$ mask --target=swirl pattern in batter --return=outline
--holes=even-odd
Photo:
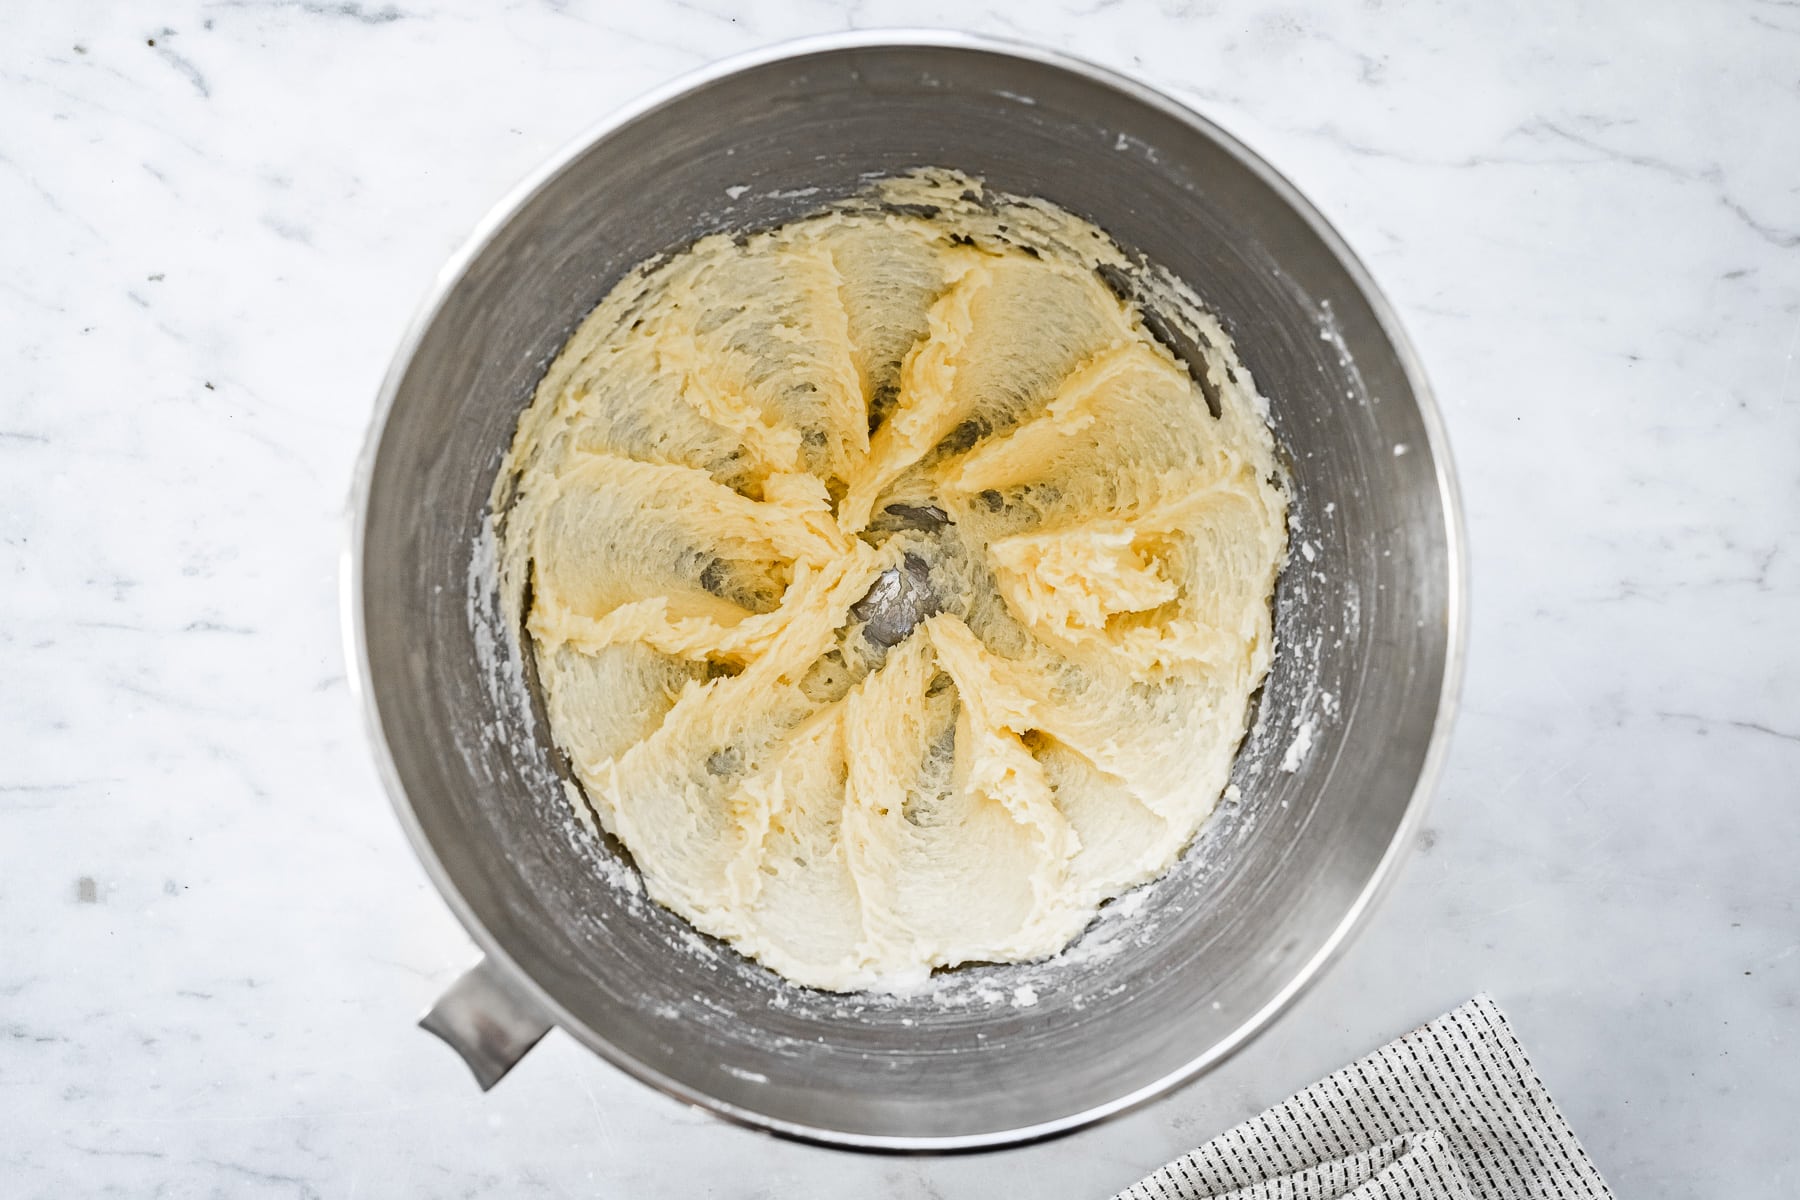
[[[1107,899],[1166,871],[1216,804],[1272,653],[1271,596],[1286,546],[1285,502],[1262,404],[1220,327],[1180,288],[1165,292],[1157,311],[1203,346],[1203,386],[1105,281],[1129,265],[1098,229],[1046,203],[994,194],[963,176],[931,171],[765,234],[709,238],[622,281],[572,336],[542,380],[496,483],[504,592],[532,642],[552,732],[582,786],[576,811],[629,848],[652,898],[795,982],[836,991],[911,984],[938,967],[1047,957],[1071,942]]]

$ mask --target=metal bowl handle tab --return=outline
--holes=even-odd
[[[464,1060],[484,1092],[492,1088],[552,1028],[552,1023],[502,975],[501,971],[484,958],[460,977],[419,1021],[420,1026],[448,1043]]]

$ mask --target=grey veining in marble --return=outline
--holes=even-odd
[[[0,570],[0,1190],[11,1196],[866,1195],[1103,1195],[1481,988],[1504,1003],[1556,1098],[1619,1195],[1786,1196],[1800,1188],[1800,870],[1800,73],[1800,10],[1789,0],[1732,3],[1288,4],[1274,0],[990,6],[918,0],[850,4],[656,0],[628,4],[205,0],[78,6],[34,0],[9,7],[0,59]],[[934,1162],[844,1157],[729,1129],[638,1087],[555,1034],[488,1097],[412,1019],[472,958],[469,945],[410,857],[373,776],[343,676],[335,597],[343,497],[373,395],[391,347],[437,266],[492,201],[550,150],[617,103],[704,61],[788,36],[855,26],[954,23],[1071,49],[1169,88],[1256,145],[1338,222],[1393,298],[1435,377],[1463,475],[1475,567],[1468,702],[1441,799],[1399,886],[1347,958],[1270,1034],[1202,1084],[1122,1121],[1046,1147]]]

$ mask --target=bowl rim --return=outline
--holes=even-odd
[[[944,1154],[1023,1146],[1065,1135],[1133,1111],[1186,1085],[1234,1056],[1283,1014],[1342,953],[1392,886],[1421,826],[1445,764],[1460,697],[1467,649],[1468,564],[1465,520],[1446,430],[1422,363],[1390,303],[1348,243],[1294,184],[1233,135],[1179,100],[1141,81],[1074,55],[1009,38],[930,28],[884,28],[814,35],[779,41],[701,66],[641,95],[591,124],[545,159],[490,208],[438,272],[408,324],[381,384],[354,474],[340,567],[340,606],[350,687],[362,712],[378,774],[404,833],[432,882],[478,948],[542,1015],[608,1063],[675,1100],[705,1110],[735,1125],[818,1146],[895,1154]],[[363,550],[374,467],[391,408],[417,349],[451,293],[496,235],[528,201],[596,143],[661,107],[737,73],[788,59],[842,51],[919,48],[964,50],[1012,57],[1084,77],[1177,120],[1217,144],[1279,195],[1341,263],[1391,343],[1413,393],[1433,460],[1444,520],[1447,567],[1445,656],[1439,700],[1424,758],[1402,818],[1370,877],[1320,947],[1271,998],[1226,1036],[1172,1072],[1111,1100],[1056,1118],[1010,1129],[944,1136],[884,1135],[829,1129],[780,1119],[704,1094],[619,1050],[562,1006],[510,956],[458,889],[423,830],[400,778],[374,694],[363,609]]]

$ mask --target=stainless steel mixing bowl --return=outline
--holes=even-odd
[[[418,855],[485,955],[423,1022],[462,1051],[486,1087],[553,1025],[648,1084],[733,1120],[802,1139],[866,1149],[953,1150],[1043,1139],[1118,1113],[1204,1073],[1270,1023],[1345,944],[1405,855],[1445,749],[1463,645],[1464,571],[1454,485],[1442,431],[1419,364],[1366,272],[1318,213],[1272,169],[1213,124],[1145,86],[1057,54],[954,35],[893,33],[807,41],[729,62],[643,100],[559,155],[505,201],[445,269],[386,380],[359,478],[345,592],[352,651],[382,773]],[[482,528],[493,475],[535,381],[576,323],[629,267],[711,232],[773,226],[862,188],[867,178],[925,165],[958,168],[1008,192],[1048,197],[1184,279],[1223,321],[1264,394],[1292,472],[1293,558],[1277,590],[1278,653],[1227,801],[1171,875],[1115,905],[1072,951],[1049,964],[968,968],[942,975],[936,992],[912,997],[840,997],[792,987],[644,900],[619,846],[598,844],[573,826],[541,712],[496,614]]]

